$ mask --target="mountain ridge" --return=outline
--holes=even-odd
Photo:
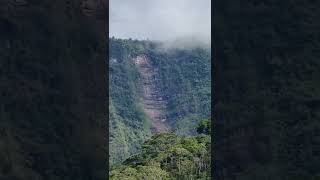
[[[110,98],[114,107],[111,112],[112,116],[110,120],[111,146],[111,156],[114,162],[120,162],[128,157],[132,154],[137,153],[141,144],[155,133],[160,132],[173,132],[179,134],[191,135],[195,133],[194,127],[198,123],[198,119],[210,117],[211,111],[210,103],[211,85],[211,54],[205,49],[198,48],[186,49],[173,49],[162,51],[160,43],[151,41],[141,41],[129,39],[122,39],[110,38],[110,45],[109,69],[110,75],[109,83],[110,91]],[[126,155],[121,158],[116,158],[121,151]],[[125,146],[120,147],[120,142]],[[116,152],[115,147],[118,147]]]

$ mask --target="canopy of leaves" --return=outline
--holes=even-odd
[[[116,180],[121,179],[130,179],[135,180],[155,178],[158,179],[209,179],[210,175],[210,136],[206,135],[202,135],[193,137],[186,137],[174,135],[175,134],[158,134],[153,136],[142,145],[142,152],[129,158],[120,165],[113,168],[110,173],[110,179]]]
[[[200,121],[199,125],[197,127],[197,132],[200,134],[211,134],[211,119],[208,119]]]
[[[155,76],[157,87],[167,105],[165,111],[167,116],[166,118],[175,133],[186,135],[196,134],[195,128],[199,119],[210,117],[211,111],[211,81],[210,70],[211,56],[209,50],[203,48],[162,50],[160,43],[149,41],[140,41],[129,39],[123,39],[109,38],[109,45],[109,126],[110,130],[109,145],[110,164],[116,164],[121,162],[133,154],[138,152],[143,142],[150,137],[150,120],[146,115],[141,106],[139,101],[142,96],[142,84],[138,68],[134,62],[134,58],[139,55],[146,55],[150,60],[153,68],[158,72]]]

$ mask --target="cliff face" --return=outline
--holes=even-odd
[[[139,101],[146,116],[150,119],[151,129],[153,133],[167,133],[170,131],[168,125],[165,121],[166,121],[166,104],[167,102],[163,100],[164,98],[160,92],[155,79],[157,73],[157,69],[152,66],[149,57],[141,55],[136,58],[135,63],[138,68],[139,73],[143,91],[141,97]]]
[[[106,34],[106,25],[107,1],[71,1],[6,0],[0,2],[0,65],[1,83],[0,90],[1,94],[0,149],[0,179],[106,179],[106,144],[107,140],[106,127],[106,88],[105,84]]]
[[[209,118],[211,109],[210,104],[211,95],[210,86],[211,82],[210,73],[211,56],[209,51],[203,48],[185,49],[173,49],[162,50],[163,44],[150,41],[142,41],[126,39],[120,39],[110,38],[109,43],[110,62],[109,69],[109,114],[110,134],[109,138],[110,152],[110,165],[120,163],[131,155],[139,152],[142,143],[149,138],[154,133],[173,132],[177,134],[188,135],[194,135],[196,126],[201,119]]]

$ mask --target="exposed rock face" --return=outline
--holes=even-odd
[[[138,66],[142,77],[143,85],[143,96],[141,100],[142,105],[144,110],[147,115],[151,120],[152,130],[155,133],[164,133],[169,131],[169,127],[165,124],[166,118],[166,114],[165,116],[166,108],[166,103],[163,99],[161,94],[157,88],[155,81],[156,69],[154,69],[150,63],[148,57],[144,55],[140,55],[135,60],[135,62]]]
[[[107,1],[94,1],[86,2],[71,0],[59,0],[55,1],[47,0],[38,1],[32,0],[2,0],[0,4],[0,75],[2,83],[0,89],[1,98],[0,113],[0,179],[42,179],[80,180],[89,179],[106,179],[107,148],[106,119],[107,115],[105,67],[106,51],[106,29]]]

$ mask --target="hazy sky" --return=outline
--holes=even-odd
[[[110,17],[109,24],[110,37],[114,36],[118,38],[149,39],[152,40],[171,40],[191,36],[198,39],[209,40],[211,39],[211,0],[110,0],[109,7],[110,7],[109,16]]]

